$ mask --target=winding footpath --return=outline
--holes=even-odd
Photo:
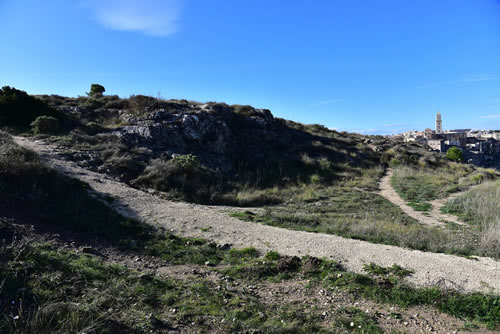
[[[448,200],[460,196],[464,192],[455,193],[447,198],[434,200],[429,202],[432,206],[432,210],[426,213],[417,211],[408,205],[397,193],[393,188],[390,182],[393,172],[390,168],[385,176],[381,179],[379,188],[380,188],[379,194],[397,206],[409,216],[417,220],[422,224],[438,226],[444,226],[446,221],[461,225],[466,225],[457,219],[457,217],[449,214],[442,213],[440,210]]]
[[[221,244],[228,243],[238,247],[254,247],[262,251],[275,250],[282,254],[302,256],[307,255],[330,258],[340,262],[346,270],[362,273],[363,264],[373,262],[382,266],[397,264],[415,272],[408,280],[418,286],[436,286],[470,292],[477,291],[500,293],[500,263],[490,258],[467,259],[462,257],[411,250],[393,246],[375,244],[363,241],[348,239],[333,235],[288,230],[260,224],[242,221],[228,216],[228,208],[199,205],[165,200],[153,194],[132,188],[101,174],[89,171],[61,158],[57,147],[21,137],[14,137],[16,143],[39,153],[42,160],[62,173],[88,183],[95,191],[115,198],[114,205],[124,215],[144,221],[157,226],[161,226],[179,235],[203,237]]]

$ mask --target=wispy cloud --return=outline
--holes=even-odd
[[[379,127],[375,128],[357,129],[349,128],[351,129],[342,129],[340,130],[351,132],[367,135],[391,135],[405,132],[413,128],[407,123],[392,123],[390,124],[384,124]]]
[[[500,114],[492,114],[488,115],[483,115],[479,117],[482,119],[500,119]]]
[[[445,86],[465,84],[470,83],[474,83],[488,81],[496,80],[496,77],[493,76],[488,74],[477,74],[479,75],[469,76],[454,80],[434,82],[429,83],[418,86],[417,88],[423,88],[425,89],[429,88],[433,88]]]
[[[370,128],[372,129],[343,129],[340,131],[344,131],[354,133],[362,134],[366,135],[373,134],[380,134],[380,129]]]
[[[475,82],[488,81],[495,80],[495,77],[490,75],[484,74],[481,75],[469,77],[462,79],[462,82]]]
[[[92,11],[94,17],[100,24],[114,30],[142,32],[149,35],[158,36],[168,36],[178,31],[178,21],[182,7],[183,0],[84,0],[83,4]]]
[[[338,103],[343,101],[345,99],[339,98],[334,98],[336,99],[332,99],[320,101],[319,100],[318,104],[323,105],[329,105]]]

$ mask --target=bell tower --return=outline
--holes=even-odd
[[[440,134],[440,133],[444,132],[442,130],[442,121],[441,114],[438,110],[436,117],[436,133]]]

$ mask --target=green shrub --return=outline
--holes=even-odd
[[[199,159],[195,156],[191,154],[186,154],[188,155],[178,155],[173,157],[172,159],[172,163],[175,164],[178,168],[183,170],[187,172],[196,170],[196,169],[200,168],[200,164]]]
[[[58,132],[60,129],[60,123],[58,119],[54,117],[50,116],[38,116],[30,125],[33,132],[33,133],[38,134],[52,134]]]
[[[39,116],[50,116],[58,118],[63,117],[60,113],[50,107],[44,102],[36,98],[29,95],[25,92],[5,85],[0,91],[0,126],[27,127]]]
[[[105,89],[102,85],[98,84],[92,84],[90,88],[90,92],[86,94],[92,97],[101,97],[105,91]]]
[[[463,158],[463,153],[459,148],[455,147],[452,147],[447,151],[446,155],[447,159],[452,160],[450,161],[455,161],[459,162],[463,161],[464,157]]]

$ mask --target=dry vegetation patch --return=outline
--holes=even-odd
[[[447,202],[443,210],[456,215],[480,231],[480,236],[479,243],[480,247],[485,253],[490,254],[496,257],[500,257],[500,181],[498,180],[495,182],[488,182],[467,192],[462,195]]]

